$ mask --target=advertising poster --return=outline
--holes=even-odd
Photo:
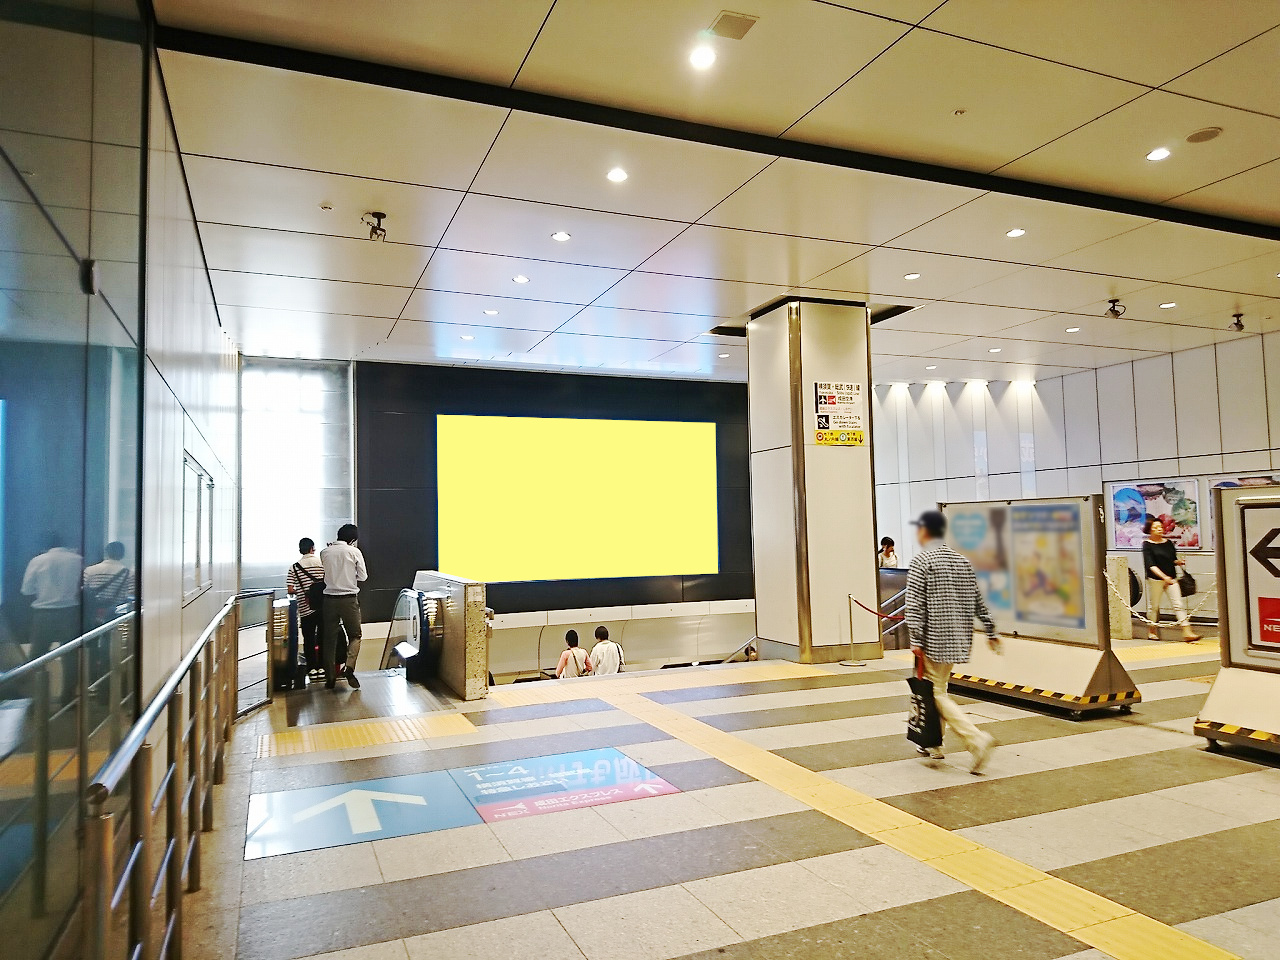
[[[973,566],[979,587],[993,616],[998,620],[1013,615],[1008,540],[1008,522],[1009,507],[1003,504],[978,504],[962,506],[949,506],[947,512],[951,541],[956,550],[968,558]]]
[[[815,441],[819,445],[863,446],[866,441],[866,428],[864,410],[863,384],[850,382],[814,382],[815,402]]]
[[[1063,504],[1024,504],[1011,506],[1010,528],[1013,562],[1013,600],[1015,619],[1020,622],[1045,624],[1083,630],[1086,624],[1084,564],[1081,529],[1081,504]]]
[[[1214,497],[1211,491],[1216,488],[1265,487],[1280,484],[1280,477],[1261,473],[1257,474],[1211,477],[1207,479],[1207,521],[1203,525],[1203,548],[1207,549],[1212,546],[1212,538],[1217,525],[1214,513]]]
[[[1249,648],[1270,653],[1280,652],[1280,506],[1245,504],[1241,510],[1246,596]]]
[[[1118,550],[1140,550],[1146,538],[1144,528],[1149,519],[1158,519],[1164,524],[1166,536],[1180,549],[1195,550],[1204,549],[1199,511],[1199,484],[1197,479],[1183,479],[1108,484],[1109,504],[1112,522],[1112,548]]]

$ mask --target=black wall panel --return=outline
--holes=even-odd
[[[436,416],[442,414],[716,422],[720,572],[713,575],[652,577],[492,584],[488,593],[490,605],[499,612],[753,597],[746,386],[739,384],[502,371],[363,362],[356,364],[357,502],[360,542],[370,569],[370,580],[361,596],[366,620],[388,620],[398,590],[411,584],[415,571],[437,567]]]

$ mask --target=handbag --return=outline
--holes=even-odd
[[[1195,579],[1190,573],[1183,571],[1177,579],[1178,586],[1183,597],[1189,597],[1198,592],[1197,584]]]
[[[934,697],[934,687],[932,682],[923,676],[923,661],[917,658],[916,665],[916,675],[908,678],[907,682],[910,690],[910,700],[907,724],[907,737],[910,742],[923,749],[940,747],[943,740],[943,734],[941,722]]]

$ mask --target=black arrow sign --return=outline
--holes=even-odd
[[[1274,561],[1280,561],[1280,546],[1273,544],[1280,535],[1280,528],[1273,528],[1250,550],[1250,555],[1262,565],[1273,577],[1280,578],[1280,570]]]

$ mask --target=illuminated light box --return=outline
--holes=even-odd
[[[715,423],[438,415],[437,429],[439,569],[450,574],[487,582],[585,579],[712,574],[719,571],[717,510],[716,431]]]

